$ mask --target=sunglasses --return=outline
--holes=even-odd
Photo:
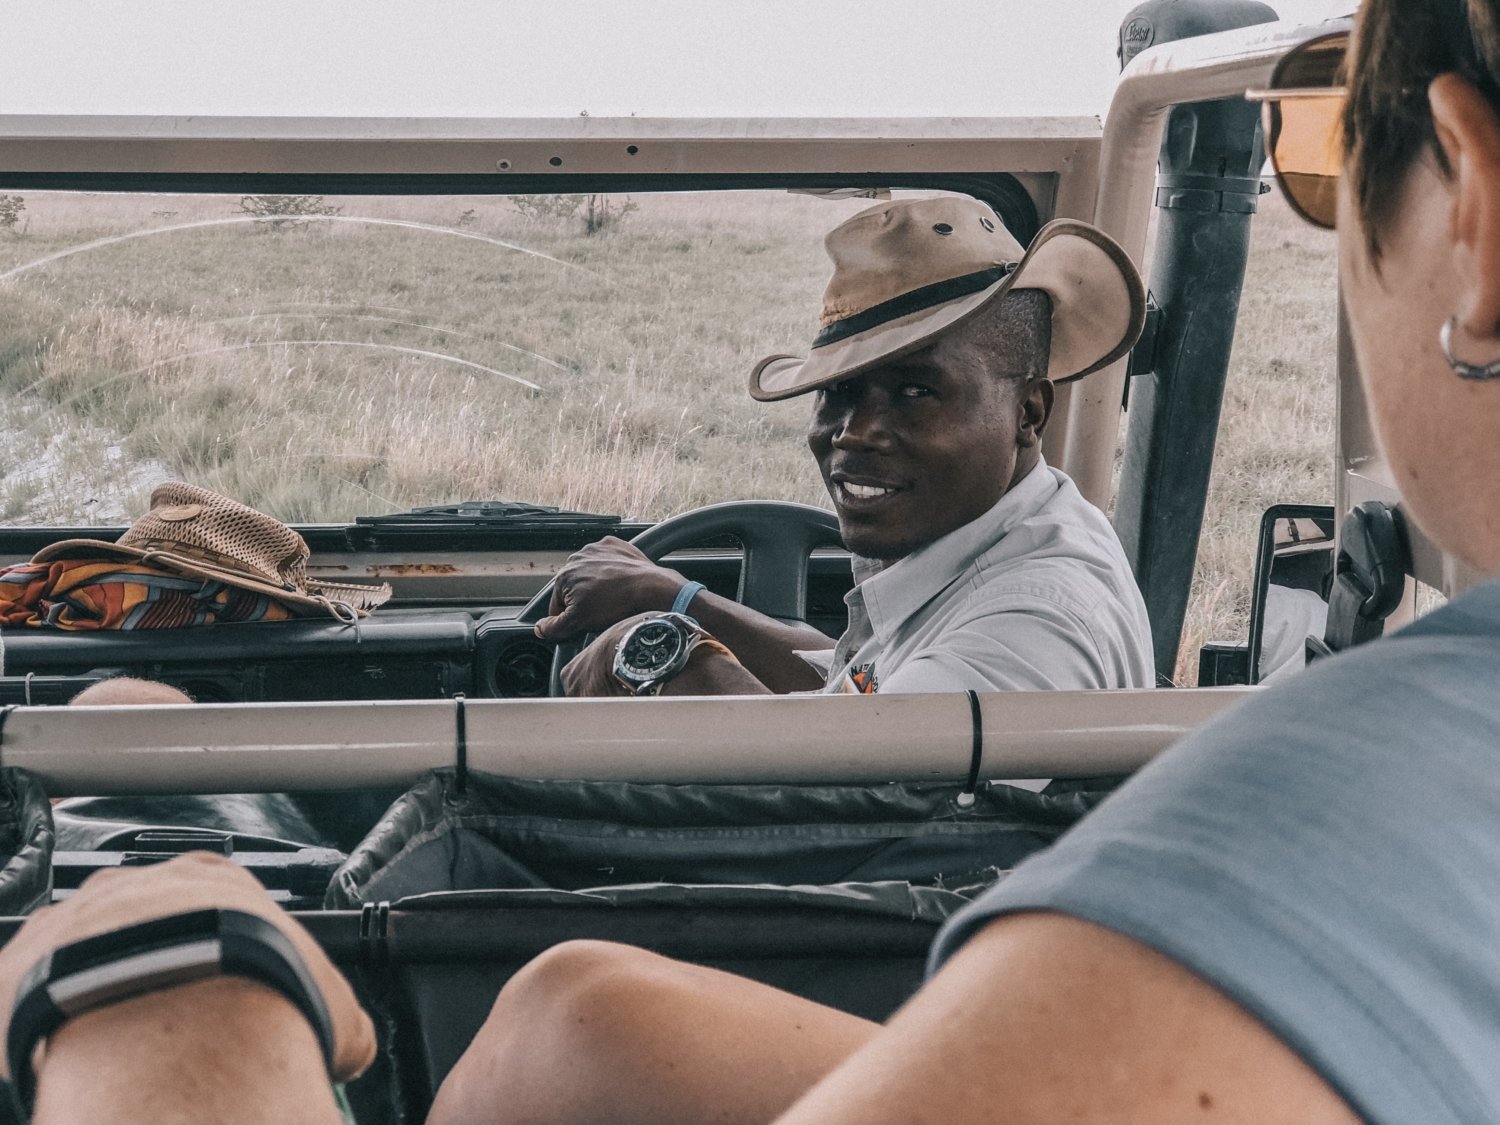
[[[1330,230],[1335,226],[1337,186],[1343,162],[1342,124],[1347,92],[1343,82],[1343,64],[1349,41],[1348,32],[1338,32],[1304,42],[1282,57],[1272,73],[1268,87],[1245,92],[1246,100],[1262,103],[1263,127],[1267,157],[1284,196],[1295,213],[1313,224]]]

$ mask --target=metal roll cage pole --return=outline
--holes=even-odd
[[[51,796],[295,791],[409,785],[429,769],[458,766],[456,708],[463,707],[463,757],[467,770],[535,779],[579,779],[666,783],[876,783],[901,780],[962,783],[970,777],[976,732],[984,744],[982,779],[1094,776],[1131,773],[1183,735],[1257,689],[1226,688],[985,694],[978,696],[978,728],[966,693],[915,695],[563,700],[463,700],[183,705],[152,707],[13,707],[0,728],[0,764],[33,772]]]
[[[1312,27],[1275,23],[1164,43],[1147,49],[1125,67],[1107,113],[1093,222],[1114,237],[1139,265],[1143,262],[1156,188],[1157,162],[1168,114],[1175,105],[1241,96],[1250,86],[1264,85],[1276,61],[1292,46],[1316,33]],[[1072,387],[1061,467],[1071,475],[1085,496],[1107,510],[1113,468],[1114,442],[1098,440],[1098,434],[1114,434],[1118,424],[1127,364],[1124,359]]]

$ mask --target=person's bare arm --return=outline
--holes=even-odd
[[[178,1123],[196,1125],[339,1121],[328,1074],[313,1029],[290,1001],[266,986],[236,978],[214,978],[153,992],[77,1016],[63,1024],[36,1054],[36,1125],[107,1121],[115,1125]],[[210,907],[246,911],[272,922],[289,938],[319,987],[334,1030],[334,1078],[349,1079],[361,1072],[375,1056],[374,1028],[349,986],[305,930],[274,904],[249,872],[220,857],[193,852],[154,867],[109,869],[92,876],[64,903],[35,912],[0,952],[0,1038],[22,976],[42,957],[71,942],[155,918]]]
[[[1358,1118],[1324,1081],[1249,1013],[1178,964],[1133,940],[1068,916],[1036,913],[1001,918],[980,931],[881,1031],[778,1119],[779,1125],[866,1125],[871,1121],[1033,1123],[1074,1122],[1080,1125],[1357,1125]]]
[[[583,633],[597,633],[642,612],[667,612],[686,580],[680,573],[652,562],[633,545],[611,536],[577,551],[557,574],[548,616],[537,623],[537,636],[555,642]],[[747,671],[774,694],[823,687],[823,677],[794,652],[832,648],[835,642],[811,626],[785,623],[705,590],[698,593],[687,611],[734,653]]]
[[[38,1090],[32,1125],[77,1125],[81,1122],[109,1122],[113,1125],[278,1125],[293,1121],[309,1125],[339,1125],[342,1120],[312,1027],[290,1002],[266,986],[240,979],[219,977],[132,999],[79,1017],[64,1025],[48,1043],[38,1069]]]

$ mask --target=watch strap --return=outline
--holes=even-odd
[[[12,1011],[6,1047],[13,1091],[28,1114],[34,1102],[36,1081],[30,1062],[36,1045],[69,1019],[126,999],[216,976],[237,976],[256,981],[278,991],[298,1009],[312,1026],[330,1074],[333,1070],[334,1037],[331,1018],[318,986],[289,938],[274,924],[252,913],[234,910],[203,909],[140,923],[64,945],[36,963],[21,980]]]
[[[682,668],[673,674],[654,681],[637,692],[638,695],[660,696],[668,683],[686,669],[694,654],[700,649],[708,649],[716,651],[738,664],[738,659],[728,647],[712,636],[701,632],[694,635],[688,642],[687,651]]]
[[[683,585],[677,594],[671,607],[670,612],[677,614],[686,615],[688,607],[697,594],[706,588],[702,582],[690,581]]]

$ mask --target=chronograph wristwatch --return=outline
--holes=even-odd
[[[617,681],[630,693],[638,696],[659,694],[664,684],[686,667],[693,651],[703,643],[727,652],[720,643],[712,639],[692,617],[679,613],[663,613],[647,617],[631,626],[616,647],[612,671]]]

